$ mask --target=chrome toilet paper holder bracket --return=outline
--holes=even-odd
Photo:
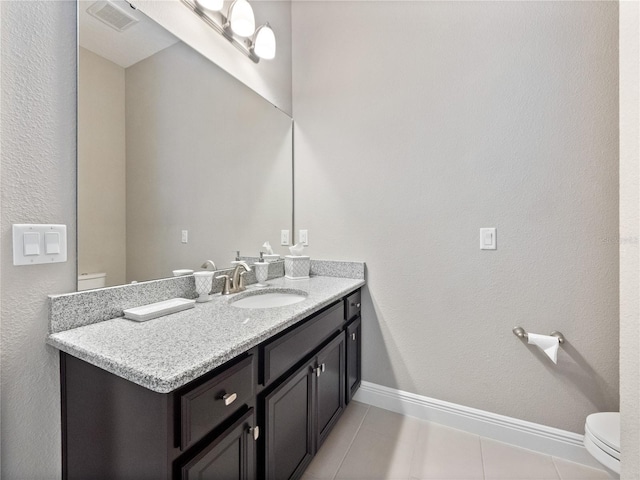
[[[515,335],[521,339],[528,339],[528,333],[522,327],[518,326],[514,327],[512,331],[513,331],[514,335]],[[561,344],[565,343],[565,338],[563,334],[558,331],[554,331],[550,333],[550,335],[551,336],[558,338],[558,342]]]

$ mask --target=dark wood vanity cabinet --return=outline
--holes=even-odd
[[[255,427],[255,417],[254,410],[250,409],[224,432],[204,448],[193,458],[180,466],[178,478],[182,480],[224,480],[229,479],[250,480],[255,479],[255,432],[259,432]]]
[[[347,363],[346,372],[346,399],[347,403],[351,400],[361,383],[361,319],[359,315],[349,323],[346,330],[346,359]]]
[[[69,355],[61,352],[63,478],[69,480],[104,479],[160,480],[299,479],[337,421],[360,383],[360,290],[325,308],[245,353],[171,393],[163,394],[154,392]]]
[[[345,408],[344,386],[345,382],[345,340],[343,334],[339,333],[332,340],[318,351],[315,357],[290,375],[274,389],[264,396],[265,435],[265,473],[260,477],[274,480],[299,478]]]

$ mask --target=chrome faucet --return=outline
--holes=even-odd
[[[221,294],[226,295],[233,293],[237,293],[245,290],[244,277],[246,273],[251,271],[251,267],[246,262],[242,261],[237,263],[231,276],[227,275],[222,275],[215,277],[224,280],[224,285]],[[244,271],[240,271],[242,268]]]
[[[217,270],[217,268],[215,264],[212,260],[207,260],[202,264],[201,268],[206,269],[210,267],[213,271]]]

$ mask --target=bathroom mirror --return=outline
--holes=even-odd
[[[290,117],[124,1],[107,2],[79,1],[78,144],[78,274],[106,273],[106,286],[169,277],[177,269],[199,269],[205,260],[212,259],[219,269],[229,265],[238,249],[242,255],[257,256],[263,242],[279,245],[280,229],[292,229],[293,208],[292,121]],[[116,29],[130,22],[121,32]]]

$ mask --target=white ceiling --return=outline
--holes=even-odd
[[[79,5],[79,45],[125,68],[130,66],[178,42],[177,38],[142,13],[133,9],[125,0],[114,0],[110,2],[137,18],[140,21],[122,32],[117,31],[87,13],[87,9],[94,4],[96,0],[80,0]]]

